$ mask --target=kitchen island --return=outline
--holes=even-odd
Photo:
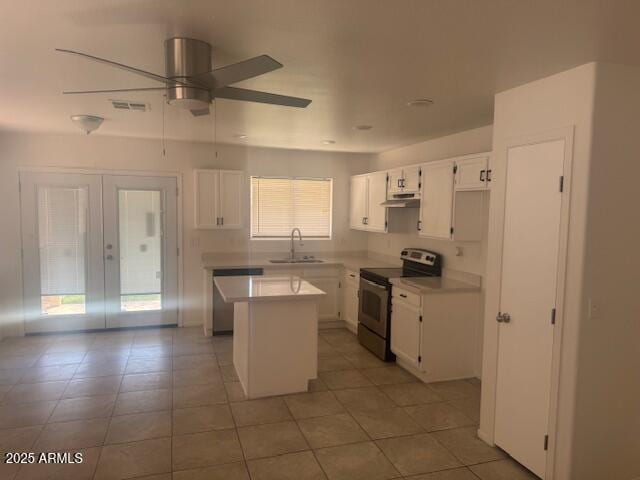
[[[224,301],[228,303],[234,303],[233,363],[245,394],[249,398],[255,398],[307,391],[309,380],[317,378],[318,304],[324,292],[297,276],[229,276],[215,278],[215,283]]]

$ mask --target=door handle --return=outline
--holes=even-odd
[[[376,288],[386,290],[386,287],[375,283],[371,281],[361,278],[361,281],[365,282],[370,285],[376,287]]]
[[[113,255],[110,254],[106,256],[107,261],[108,260],[112,260],[114,259]]]
[[[485,181],[485,171],[484,169],[480,171],[480,181],[483,182]]]
[[[510,314],[506,313],[502,313],[500,311],[496,317],[496,321],[499,323],[510,323],[511,319]]]

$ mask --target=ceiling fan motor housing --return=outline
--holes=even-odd
[[[166,77],[180,81],[187,82],[193,77],[203,74],[212,70],[211,59],[211,46],[206,42],[194,39],[177,37],[165,40],[165,65]],[[167,86],[167,102],[188,109],[196,109],[206,107],[211,101],[211,96],[207,89],[188,86]]]

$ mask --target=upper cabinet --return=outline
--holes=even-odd
[[[242,197],[244,192],[243,185],[244,172],[240,171],[203,169],[194,171],[195,181],[195,229],[234,229],[242,227]]]
[[[469,155],[455,159],[456,168],[455,179],[455,191],[483,190],[489,188],[491,179],[490,160],[490,153],[479,154]]]
[[[453,160],[445,160],[422,164],[422,187],[421,202],[418,227],[421,236],[449,240],[452,236],[452,224],[454,181],[454,172],[455,164]]]
[[[378,172],[370,174],[353,176],[351,179],[350,210],[350,228],[368,231],[381,232],[387,232],[387,212],[385,207],[380,204],[386,200],[387,194],[387,172]]]
[[[419,165],[412,166],[395,169],[388,172],[388,184],[387,193],[390,199],[397,194],[420,193],[421,183],[421,166]]]

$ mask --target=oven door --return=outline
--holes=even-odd
[[[363,325],[382,337],[386,339],[387,331],[389,296],[389,290],[386,286],[377,284],[361,277],[360,281],[358,321]]]

